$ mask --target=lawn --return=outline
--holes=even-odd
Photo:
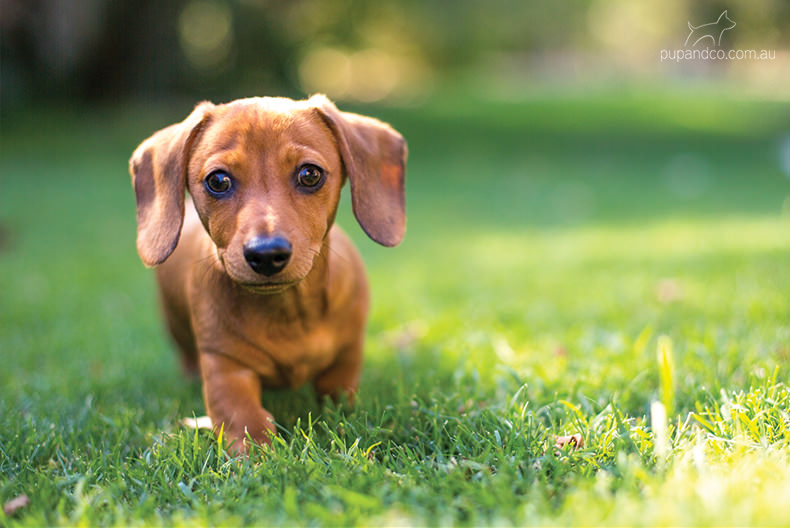
[[[264,393],[264,404],[277,418],[281,433],[271,448],[258,450],[248,459],[232,459],[211,433],[181,427],[181,418],[205,413],[199,384],[183,379],[159,318],[152,276],[135,255],[134,201],[125,164],[133,148],[152,131],[186,115],[190,106],[58,109],[3,115],[0,175],[0,503],[26,493],[31,503],[0,523],[12,526],[164,524],[233,525],[572,524],[595,525],[787,525],[790,515],[790,104],[747,99],[733,94],[624,92],[593,95],[536,95],[519,102],[493,102],[453,96],[415,108],[359,108],[391,122],[410,142],[407,180],[408,234],[398,249],[379,248],[356,227],[346,199],[338,219],[355,240],[366,261],[373,290],[362,386],[354,409],[316,403],[311,390]],[[557,436],[581,434],[583,446],[554,448]]]

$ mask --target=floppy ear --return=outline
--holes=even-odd
[[[339,111],[324,95],[315,95],[308,101],[315,106],[335,137],[351,188],[352,205],[355,216],[363,229],[370,238],[382,245],[391,247],[397,245],[403,238],[406,226],[405,205],[405,166],[407,154],[406,142],[400,134],[388,125],[375,119],[351,113]]]
[[[205,102],[199,104],[185,120],[158,131],[139,145],[132,155],[129,164],[137,207],[137,244],[138,252],[144,264],[150,267],[160,264],[170,255],[177,245],[184,217],[186,175],[190,150],[195,137],[205,123],[212,104]]]

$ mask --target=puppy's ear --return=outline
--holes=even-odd
[[[160,264],[170,255],[177,245],[184,217],[185,189],[189,155],[195,138],[207,121],[212,104],[205,102],[199,104],[185,120],[156,132],[137,147],[130,160],[129,164],[137,207],[137,244],[138,252],[144,264],[150,267]]]
[[[401,135],[388,125],[376,119],[340,111],[324,95],[315,95],[308,100],[319,112],[323,120],[334,134],[351,188],[353,211],[360,225],[370,238],[385,246],[395,246],[403,239],[406,226],[405,203],[405,166],[407,154],[406,142]]]

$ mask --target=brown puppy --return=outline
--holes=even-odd
[[[354,214],[368,236],[385,247],[399,244],[405,231],[404,174],[407,150],[403,138],[391,127],[375,119],[339,111],[325,96],[317,95],[305,101],[276,98],[249,98],[222,105],[201,102],[184,121],[156,132],[136,149],[129,163],[137,204],[137,249],[146,266],[155,266],[167,325],[179,348],[186,371],[201,371],[206,409],[216,429],[223,423],[226,436],[241,450],[246,450],[246,432],[258,443],[268,443],[275,430],[271,414],[260,405],[261,387],[297,387],[312,380],[318,394],[336,397],[345,392],[352,399],[359,379],[368,302],[368,288],[361,258],[347,236],[333,223],[342,185],[349,178]],[[193,199],[184,199],[186,189]]]

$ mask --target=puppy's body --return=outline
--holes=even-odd
[[[225,356],[257,372],[264,386],[272,388],[296,388],[313,379],[320,394],[335,395],[335,389],[354,390],[359,367],[368,302],[368,289],[362,260],[353,244],[338,226],[333,226],[319,256],[308,275],[296,285],[271,294],[262,294],[234,283],[227,275],[217,257],[214,246],[189,201],[180,241],[172,255],[155,270],[168,328],[180,349],[185,370],[195,372],[198,367],[197,342],[204,351]],[[334,387],[331,379],[323,379],[338,361],[346,363],[348,387]]]
[[[368,236],[387,247],[399,243],[405,231],[404,178],[406,147],[402,137],[389,126],[374,119],[338,111],[324,96],[316,96],[306,101],[272,98],[244,99],[224,105],[200,104],[184,122],[162,129],[138,146],[129,163],[137,202],[138,250],[145,265],[155,266],[167,325],[180,350],[186,371],[200,371],[207,411],[216,427],[222,427],[237,449],[246,450],[246,436],[265,444],[274,432],[273,416],[260,405],[261,387],[296,387],[312,381],[318,394],[336,397],[344,393],[353,398],[359,378],[369,293],[361,259],[348,237],[333,222],[344,180],[350,180],[353,211]]]

